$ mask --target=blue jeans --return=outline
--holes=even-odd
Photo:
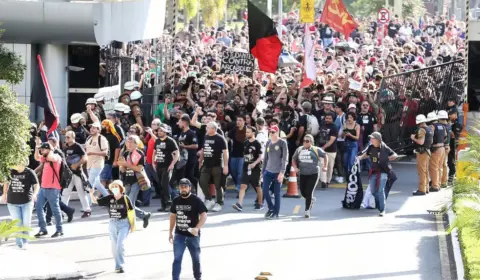
[[[128,235],[130,229],[130,225],[127,218],[123,219],[110,219],[109,228],[109,233],[111,242],[111,246],[113,257],[115,261],[115,269],[123,268],[124,260],[124,241]]]
[[[381,173],[380,177],[380,181],[378,189],[378,191],[376,187],[376,174],[372,174],[369,179],[369,185],[373,196],[374,196],[377,203],[377,207],[380,212],[383,212],[385,209],[386,200],[385,197],[385,188],[388,176],[388,174],[386,173]]]
[[[173,245],[174,257],[174,261],[172,267],[172,280],[180,280],[181,266],[184,252],[187,247],[189,251],[192,259],[193,268],[193,272],[195,280],[200,280],[202,272],[201,273],[200,256],[201,249],[200,246],[200,236],[195,237],[195,236],[190,237],[178,234],[175,234],[174,239]]]
[[[126,189],[126,193],[132,202],[134,204],[136,217],[143,219],[145,212],[137,207],[135,205],[140,189],[138,183],[136,183],[130,186],[126,185],[125,187]]]
[[[244,159],[243,157],[239,158],[230,158],[230,167],[229,167],[232,178],[235,183],[236,190],[239,191],[240,189],[241,182],[243,169]]]
[[[99,190],[102,195],[105,196],[109,195],[109,193],[103,185],[101,184],[100,179],[100,175],[102,172],[102,168],[92,168],[88,169],[88,180],[91,186],[95,189]]]
[[[31,225],[33,202],[34,201],[30,201],[30,202],[23,204],[14,204],[8,203],[7,206],[12,220],[19,220],[19,221],[16,226],[30,227]],[[27,244],[29,240],[22,238],[16,238],[16,243],[19,248],[22,248],[23,244]],[[24,232],[21,232],[22,234],[29,235],[28,231]]]
[[[102,170],[100,174],[100,180],[103,181],[109,181],[113,180],[112,169],[113,166],[110,164],[105,164],[103,169]]]
[[[263,184],[262,188],[264,195],[264,197],[267,203],[269,211],[273,211],[274,216],[275,215],[279,215],[280,207],[280,203],[281,197],[280,192],[281,188],[281,184],[277,179],[279,174],[278,173],[274,173],[267,171],[266,170],[263,174]],[[270,190],[270,185],[273,184],[273,190],[275,198],[275,204],[272,203],[272,200],[270,194],[269,196]]]
[[[152,189],[156,189],[159,187],[157,186],[158,182],[157,183],[158,178],[156,172],[151,164],[146,163],[145,168],[145,172],[151,184],[151,188],[145,191],[142,191],[142,201],[144,205],[150,205],[152,192]]]
[[[62,225],[62,219],[60,206],[59,201],[60,194],[60,190],[56,189],[48,188],[44,188],[42,187],[39,192],[37,198],[37,204],[36,209],[40,231],[47,232],[44,208],[45,203],[48,202],[51,209],[55,218],[56,224],[56,232],[63,232]]]
[[[346,169],[346,171],[347,177],[351,170],[351,169],[355,161],[355,159],[358,153],[358,144],[357,142],[349,141],[345,141],[344,144],[344,165]]]

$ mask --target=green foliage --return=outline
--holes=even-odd
[[[28,240],[32,240],[35,238],[33,238],[27,234],[25,234],[25,232],[29,232],[33,230],[29,227],[20,226],[16,225],[20,222],[19,220],[15,220],[11,221],[4,220],[4,221],[0,223],[0,244],[1,246],[3,240],[6,240],[12,238],[23,238]]]
[[[345,1],[349,11],[356,17],[367,17],[372,16],[376,17],[377,13],[381,8],[385,7],[385,0],[358,0],[354,1]],[[408,17],[412,17],[415,19],[417,19],[425,13],[425,8],[423,0],[404,0],[403,3],[403,7],[402,12],[404,18]],[[389,6],[392,7],[393,5],[393,1],[389,0]]]
[[[185,10],[187,18],[185,19],[187,23],[188,22],[196,16],[198,12],[198,0],[181,0],[178,2],[178,6],[180,10]]]
[[[26,144],[29,137],[30,122],[28,117],[30,112],[26,105],[18,103],[16,97],[9,84],[0,86],[0,182],[6,180],[9,173],[9,168],[19,163],[23,163],[30,153],[30,149]],[[18,56],[7,50],[0,41],[0,80],[4,80],[12,84],[20,82],[23,78],[25,67]]]
[[[205,26],[209,27],[213,27],[216,26],[218,22],[222,20],[224,16],[225,6],[225,1],[227,0],[200,0],[200,6],[202,13],[202,18]]]

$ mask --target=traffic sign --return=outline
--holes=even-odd
[[[390,12],[385,8],[381,8],[378,13],[377,18],[378,22],[384,24],[389,22],[390,20]]]

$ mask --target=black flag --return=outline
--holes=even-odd
[[[348,174],[347,180],[347,184],[344,199],[342,203],[343,208],[352,209],[359,209],[361,205],[363,198],[363,188],[361,180],[360,167],[360,163],[357,159]]]

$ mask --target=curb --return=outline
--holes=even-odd
[[[452,244],[452,248],[454,256],[455,263],[457,275],[457,280],[464,280],[465,274],[462,254],[461,251],[460,242],[458,236],[458,232],[457,228],[454,228],[451,233],[450,236]],[[449,225],[453,224],[453,223],[456,218],[456,217],[455,213],[451,210],[450,209],[447,213]]]

